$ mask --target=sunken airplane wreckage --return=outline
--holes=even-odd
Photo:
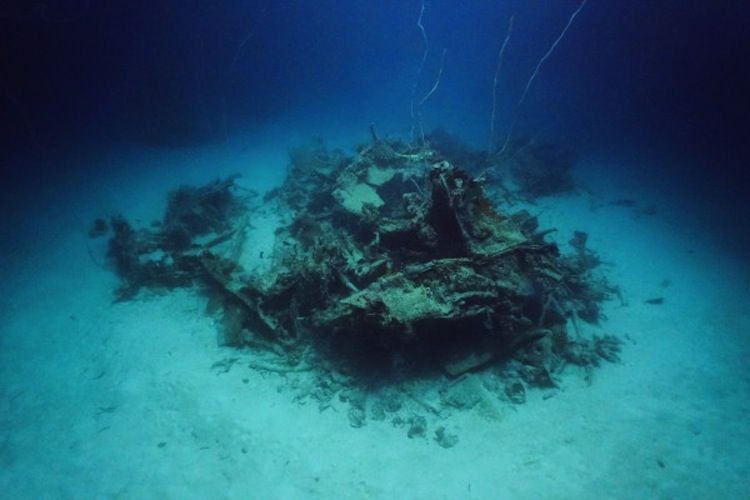
[[[579,323],[599,321],[601,303],[617,291],[593,270],[600,261],[586,246],[585,233],[576,233],[570,254],[564,256],[528,212],[502,213],[488,198],[483,183],[433,149],[381,140],[374,136],[351,157],[316,144],[293,150],[285,183],[261,198],[240,188],[232,177],[200,187],[182,187],[170,194],[164,220],[154,228],[136,230],[122,217],[113,218],[109,254],[122,281],[116,297],[125,301],[143,288],[170,288],[202,285],[221,320],[221,343],[232,346],[251,346],[274,354],[274,371],[294,371],[298,368],[335,373],[349,385],[376,380],[398,383],[425,377],[449,385],[471,372],[494,370],[507,380],[499,395],[516,403],[527,387],[555,387],[557,375],[569,364],[590,368],[618,359],[620,341],[614,336],[583,335]],[[276,228],[266,252],[259,251],[253,221],[275,216]]]

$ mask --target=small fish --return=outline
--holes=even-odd
[[[99,407],[98,410],[97,415],[108,414],[108,413],[112,413],[119,407],[116,405],[109,405],[111,406],[103,407]]]
[[[665,302],[663,297],[658,297],[654,298],[648,299],[644,301],[646,304],[657,305],[661,305]]]
[[[630,199],[619,199],[613,201],[609,203],[610,205],[623,207],[630,208],[634,207],[638,203],[634,200]]]

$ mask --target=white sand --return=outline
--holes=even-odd
[[[87,239],[86,231],[92,218],[118,211],[145,224],[162,215],[166,191],[180,183],[199,183],[240,170],[246,175],[240,184],[262,190],[280,182],[285,172],[285,139],[268,137],[251,141],[234,140],[224,146],[176,151],[119,151],[100,161],[103,173],[77,192],[69,189],[31,212],[19,240],[2,242],[2,294],[0,304],[0,496],[8,498],[524,498],[743,498],[750,489],[750,377],[748,373],[750,317],[749,266],[723,250],[690,212],[690,205],[650,182],[640,169],[602,160],[586,161],[577,172],[604,201],[626,197],[654,204],[659,212],[651,217],[614,205],[590,211],[588,194],[540,203],[542,225],[561,228],[556,237],[565,243],[575,228],[588,231],[591,245],[608,263],[606,273],[623,288],[628,307],[612,301],[599,332],[628,336],[620,364],[604,364],[588,387],[574,371],[565,378],[563,389],[545,401],[535,390],[526,404],[513,408],[498,404],[502,418],[490,419],[471,411],[442,423],[461,437],[455,448],[443,449],[430,439],[406,439],[406,430],[370,420],[363,429],[350,428],[343,405],[320,413],[315,404],[295,405],[280,376],[255,373],[238,364],[225,374],[211,365],[237,353],[216,345],[215,325],[204,313],[205,299],[188,289],[161,296],[145,294],[133,301],[112,305],[113,274],[98,267],[89,255],[103,256],[104,241]],[[665,296],[664,305],[646,305],[644,299]]]

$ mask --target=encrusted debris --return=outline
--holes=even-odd
[[[318,144],[293,150],[286,182],[260,200],[237,187],[235,176],[197,188],[182,187],[170,195],[165,217],[156,228],[135,229],[122,217],[113,217],[109,254],[122,281],[115,297],[129,300],[142,289],[200,286],[209,296],[210,309],[220,320],[220,342],[273,354],[278,360],[269,371],[287,374],[312,371],[317,381],[296,396],[296,400],[316,399],[322,410],[336,404],[347,404],[350,424],[360,428],[368,419],[408,422],[410,438],[425,435],[427,423],[407,412],[424,411],[436,416],[477,406],[495,407],[489,399],[524,403],[527,387],[556,388],[560,372],[569,364],[591,367],[618,359],[620,340],[610,336],[585,336],[578,322],[598,323],[602,301],[617,291],[595,272],[600,260],[586,245],[586,234],[578,231],[570,242],[573,252],[564,255],[529,212],[505,213],[488,196],[484,182],[466,172],[478,166],[456,165],[461,151],[454,146],[451,160],[435,150],[377,139],[361,147],[353,158]],[[255,222],[273,215],[277,224],[272,242],[261,247]],[[482,383],[472,372],[492,373],[500,382]],[[440,446],[455,444],[454,439],[440,431]],[[436,394],[423,389],[425,380],[432,381]],[[541,186],[528,184],[527,191],[545,191]]]

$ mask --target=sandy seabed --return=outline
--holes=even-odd
[[[196,290],[180,290],[164,295],[143,292],[134,301],[112,304],[116,276],[102,267],[106,241],[88,239],[87,231],[92,219],[118,212],[144,224],[161,216],[167,191],[181,183],[200,183],[235,172],[243,173],[242,185],[262,191],[280,183],[285,171],[285,141],[237,141],[216,147],[163,151],[127,148],[113,152],[84,187],[73,182],[30,209],[20,229],[2,243],[0,317],[0,496],[7,498],[571,498],[746,498],[750,487],[750,265],[715,241],[692,211],[699,210],[613,159],[584,158],[575,174],[589,191],[575,196],[545,199],[532,208],[543,226],[560,228],[554,237],[564,244],[576,229],[590,233],[589,244],[605,260],[605,272],[623,291],[627,306],[615,299],[604,306],[608,319],[594,330],[624,338],[621,362],[596,369],[591,386],[572,368],[553,397],[532,390],[525,405],[501,405],[493,419],[472,411],[453,415],[446,424],[460,437],[457,446],[444,450],[431,439],[407,439],[405,430],[377,420],[357,429],[350,427],[343,405],[320,412],[315,404],[295,404],[281,375],[260,373],[238,364],[226,373],[211,366],[237,353],[217,345],[214,320],[205,313],[205,299]],[[595,201],[630,198],[657,208],[655,215],[615,204],[600,206]],[[664,296],[662,305],[647,304],[645,300]],[[259,226],[259,234],[273,233]]]

